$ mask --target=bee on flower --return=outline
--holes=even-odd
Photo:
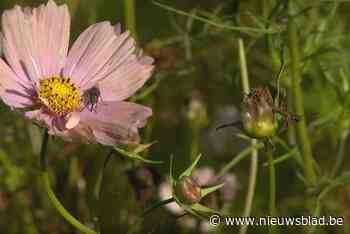
[[[138,129],[144,126],[147,120],[152,114],[152,110],[147,107],[125,101],[144,85],[151,75],[153,68],[153,58],[143,55],[141,51],[136,48],[135,43],[129,32],[121,32],[120,25],[113,26],[110,22],[102,22],[91,25],[81,34],[69,50],[70,24],[70,16],[67,5],[58,5],[52,0],[47,3],[32,9],[16,6],[12,9],[4,11],[2,15],[2,34],[0,39],[3,58],[0,58],[0,96],[3,102],[13,109],[23,110],[24,116],[40,124],[48,129],[49,134],[59,136],[67,140],[82,140],[86,142],[98,143],[107,145],[137,143],[139,140]]]

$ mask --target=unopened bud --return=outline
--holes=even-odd
[[[175,194],[179,200],[185,204],[193,204],[198,203],[201,199],[201,188],[193,178],[188,176],[183,176],[177,183],[175,189]]]
[[[244,129],[248,135],[254,138],[264,138],[274,136],[278,127],[278,122],[275,115],[273,108],[273,100],[271,95],[268,89],[260,88],[256,88],[251,91],[244,99],[242,105],[242,121]]]

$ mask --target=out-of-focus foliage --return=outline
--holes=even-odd
[[[140,45],[145,52],[156,59],[156,69],[153,77],[133,99],[153,108],[154,116],[142,133],[144,143],[157,142],[140,155],[146,159],[163,161],[163,164],[141,164],[115,153],[105,166],[104,162],[111,149],[96,145],[85,145],[64,142],[59,139],[50,139],[48,158],[55,192],[65,207],[84,223],[100,229],[102,233],[199,233],[207,230],[202,223],[188,224],[165,208],[159,208],[143,218],[139,217],[143,210],[159,200],[159,184],[167,179],[170,155],[174,155],[176,175],[189,165],[200,152],[203,156],[200,163],[217,171],[234,173],[239,182],[237,195],[225,211],[235,216],[241,216],[247,188],[250,147],[246,140],[235,136],[238,132],[234,127],[215,132],[215,127],[239,118],[240,103],[243,97],[239,76],[237,48],[237,39],[241,37],[245,40],[251,86],[269,86],[272,93],[276,93],[276,79],[282,55],[288,67],[281,79],[281,101],[291,110],[291,104],[288,40],[286,31],[288,15],[284,0],[184,0],[161,2],[172,9],[165,9],[147,0],[136,0],[136,19]],[[349,91],[350,69],[349,1],[311,1],[295,0],[293,15],[298,27],[302,62],[302,88],[305,105],[305,117],[317,169],[318,183],[313,189],[307,188],[304,182],[302,157],[296,147],[298,142],[295,137],[294,128],[281,134],[275,149],[277,180],[277,207],[279,216],[299,216],[311,213],[345,217],[345,226],[320,228],[316,233],[350,233],[348,220],[350,216],[349,162],[350,95]],[[23,118],[20,113],[10,111],[5,105],[0,104],[0,233],[12,234],[75,233],[74,229],[62,219],[49,203],[39,178],[39,158],[42,130]],[[68,3],[72,17],[71,42],[90,24],[104,20],[124,23],[123,0],[57,0],[57,3]],[[252,216],[266,216],[268,211],[268,173],[265,154],[262,150],[259,156],[259,172]],[[35,6],[46,1],[38,0],[0,0],[0,12],[17,4],[24,6]],[[303,233],[306,227],[282,227],[283,233]],[[267,227],[249,227],[249,233],[267,233]],[[224,233],[235,233],[239,227],[230,227],[220,231]],[[310,199],[309,207],[305,207],[305,200]],[[173,9],[181,9],[182,15]],[[251,31],[243,27],[258,29]]]

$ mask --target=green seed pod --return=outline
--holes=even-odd
[[[176,183],[175,192],[176,197],[183,203],[188,205],[193,204],[200,202],[201,198],[201,188],[193,178],[188,176],[184,176]]]
[[[272,97],[268,89],[260,88],[256,88],[244,98],[242,105],[242,112],[241,114],[243,126],[244,131],[252,138],[266,138],[271,137],[276,134],[278,127],[278,122],[275,115],[273,108],[273,102]]]

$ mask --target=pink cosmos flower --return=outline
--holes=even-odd
[[[153,66],[153,59],[142,55],[142,51],[137,51],[134,40],[130,36],[129,32],[121,33],[120,25],[113,26],[108,22],[102,22],[92,25],[81,34],[68,52],[70,32],[70,15],[66,5],[57,6],[53,0],[49,0],[47,4],[32,9],[16,6],[10,10],[6,10],[2,16],[2,34],[0,40],[3,56],[0,60],[0,96],[4,103],[14,109],[22,108],[26,117],[37,122],[46,127],[51,135],[58,135],[67,140],[79,139],[88,142],[96,142],[107,145],[137,143],[139,139],[138,129],[144,126],[148,117],[152,116],[152,110],[147,107],[124,101],[142,87],[152,74]]]

